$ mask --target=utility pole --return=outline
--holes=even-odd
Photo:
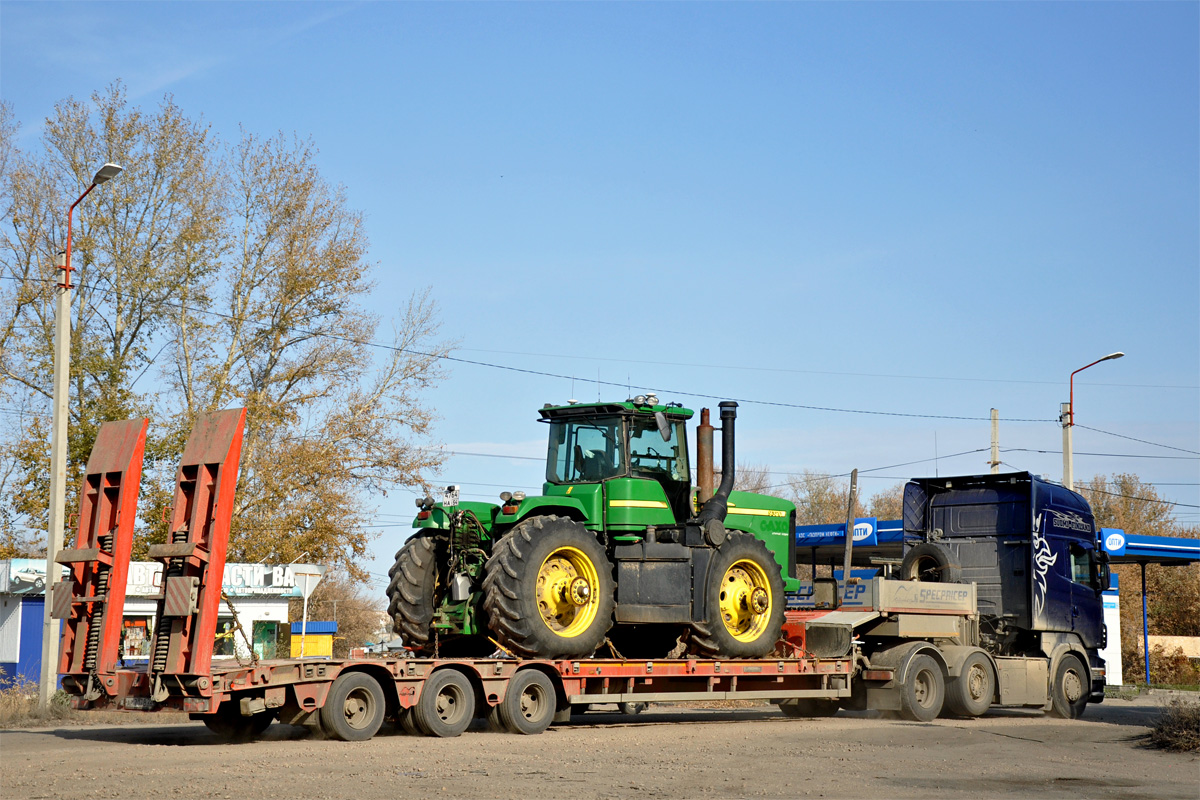
[[[991,412],[991,449],[989,462],[992,474],[999,473],[1000,469],[999,448],[998,416],[998,410],[992,407]]]
[[[855,517],[854,513],[856,502],[858,471],[856,467],[852,470],[849,489],[846,522],[846,537],[844,554],[843,573],[844,586],[850,586],[853,540]],[[840,606],[843,598],[839,596],[838,605]]]
[[[1071,407],[1071,403],[1061,403],[1060,408],[1060,420],[1063,431],[1063,483],[1066,488],[1073,490],[1073,460]]]
[[[47,534],[47,546],[39,702],[40,708],[46,709],[57,687],[59,640],[57,626],[52,616],[51,589],[59,580],[61,572],[55,558],[62,546],[65,508],[67,445],[67,420],[70,338],[72,223],[73,210],[93,189],[121,173],[124,169],[119,165],[107,162],[94,176],[89,186],[68,209],[66,250],[59,254],[56,267],[61,271],[61,282],[56,285],[56,311],[55,324],[49,518]]]

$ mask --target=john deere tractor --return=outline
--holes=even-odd
[[[605,645],[624,657],[661,657],[682,644],[695,654],[753,658],[771,653],[781,633],[785,589],[795,589],[795,506],[786,500],[733,490],[736,402],[720,402],[723,468],[720,485],[713,491],[713,431],[704,408],[697,432],[697,487],[692,486],[685,424],[694,412],[649,395],[623,402],[547,405],[539,411],[549,428],[546,479],[540,496],[502,491],[499,504],[459,501],[453,486],[441,502],[419,498],[415,533],[397,554],[388,591],[394,627],[409,648],[422,654],[485,655],[500,647],[519,657],[584,657]]]

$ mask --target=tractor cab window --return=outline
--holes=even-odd
[[[625,464],[621,444],[623,436],[620,417],[615,416],[552,422],[551,426],[546,478],[551,483],[596,482],[625,473]]]
[[[634,417],[630,431],[630,463],[632,475],[681,482],[689,481],[690,477],[685,443],[687,439],[681,435],[682,423],[668,423],[669,438],[664,440],[653,418]]]

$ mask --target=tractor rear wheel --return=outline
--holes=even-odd
[[[431,625],[435,610],[435,592],[437,584],[436,553],[436,543],[433,535],[418,533],[410,538],[396,555],[395,565],[389,570],[390,581],[387,592],[389,603],[388,613],[392,619],[394,632],[401,636],[406,647],[420,653],[431,647]]]
[[[773,651],[781,634],[784,611],[784,591],[779,566],[762,542],[751,534],[735,533],[730,535],[714,555],[710,563],[705,602],[706,622],[692,624],[693,631],[690,642],[699,655],[748,658],[764,656]]]
[[[531,518],[519,524],[495,545],[485,569],[483,606],[492,629],[503,646],[519,656],[552,658],[588,656],[599,647],[612,624],[615,585],[609,560],[595,535],[579,524],[565,517],[548,516]]]

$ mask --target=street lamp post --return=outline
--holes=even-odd
[[[55,314],[53,412],[51,452],[50,499],[45,587],[44,618],[39,702],[42,709],[47,707],[57,685],[58,637],[52,617],[51,588],[57,581],[59,573],[56,557],[62,545],[65,504],[68,387],[70,338],[70,312],[72,225],[73,210],[95,187],[119,175],[124,169],[119,165],[107,162],[94,176],[90,185],[68,209],[66,250],[59,254],[57,267],[61,270],[61,282],[56,285],[56,310]]]
[[[1072,428],[1075,423],[1073,405],[1073,381],[1075,374],[1104,361],[1116,359],[1123,357],[1125,353],[1118,351],[1105,356],[1082,367],[1071,373],[1070,377],[1069,402],[1060,405],[1060,420],[1063,430],[1063,483],[1069,489],[1073,490],[1073,463]]]

